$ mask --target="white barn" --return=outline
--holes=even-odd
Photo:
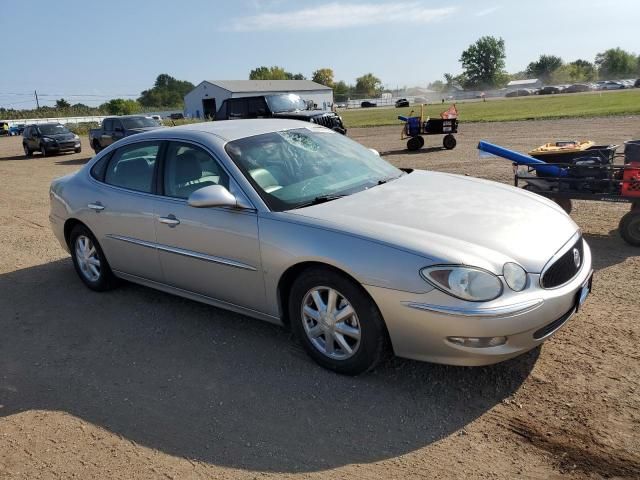
[[[201,118],[212,117],[220,107],[224,99],[262,95],[286,93],[295,93],[305,100],[311,100],[319,110],[329,110],[333,102],[333,92],[331,88],[309,80],[204,80],[184,97],[185,115],[192,118]]]

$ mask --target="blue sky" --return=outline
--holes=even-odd
[[[213,1],[209,0],[100,0],[91,2],[76,0],[51,0],[1,1],[0,30],[4,48],[0,49],[0,106],[33,108],[32,98],[22,95],[37,89],[44,105],[59,96],[89,104],[101,103],[106,97],[134,95],[151,86],[159,72],[196,83],[204,79],[246,79],[251,68],[262,65],[279,65],[294,73],[300,72],[308,77],[319,67],[333,67],[336,78],[351,82],[364,73],[373,72],[389,87],[424,85],[446,73],[460,73],[459,54],[482,35],[502,36],[506,42],[508,72],[520,71],[541,53],[558,55],[569,61],[581,57],[592,61],[597,52],[617,46],[633,51],[638,48],[639,0],[546,0],[524,1],[490,0],[483,2],[467,0],[362,0],[358,1],[260,0]]]

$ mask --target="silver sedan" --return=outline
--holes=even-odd
[[[406,358],[456,365],[485,365],[511,358],[538,346],[566,323],[584,302],[591,288],[591,253],[577,226],[557,205],[539,196],[503,184],[450,174],[395,168],[374,152],[341,135],[317,125],[295,121],[262,119],[205,123],[148,132],[123,139],[98,154],[79,172],[53,181],[50,189],[52,229],[64,248],[70,252],[79,277],[91,290],[111,290],[122,279],[290,327],[311,357],[323,366],[345,374],[357,374],[374,367],[389,351]]]

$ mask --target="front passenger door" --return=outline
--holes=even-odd
[[[164,159],[163,196],[156,203],[156,234],[160,260],[166,283],[175,287],[229,303],[260,311],[265,311],[265,296],[259,246],[257,216],[255,211],[219,207],[197,208],[189,206],[186,201],[189,195],[200,188],[210,185],[221,185],[228,188],[233,181],[222,167],[208,152],[193,144],[170,141]]]

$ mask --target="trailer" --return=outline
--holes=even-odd
[[[444,135],[443,140],[443,148],[450,150],[456,147],[457,141],[454,135],[458,130],[457,108],[454,104],[447,110],[441,113],[441,118],[424,118],[424,106],[422,103],[420,116],[416,117],[399,115],[397,118],[405,123],[401,133],[401,140],[408,139],[407,144],[407,149],[411,151],[416,151],[423,147],[425,142],[423,136],[428,135]],[[412,110],[409,115],[413,114]]]
[[[640,246],[640,141],[625,142],[624,164],[615,164],[613,160],[621,155],[614,155],[610,157],[599,155],[578,157],[567,163],[548,163],[536,158],[483,141],[478,144],[478,150],[512,161],[514,175],[514,185],[553,200],[569,214],[572,209],[572,200],[583,200],[630,204],[630,211],[623,216],[619,224],[620,235],[626,242],[634,246]]]

